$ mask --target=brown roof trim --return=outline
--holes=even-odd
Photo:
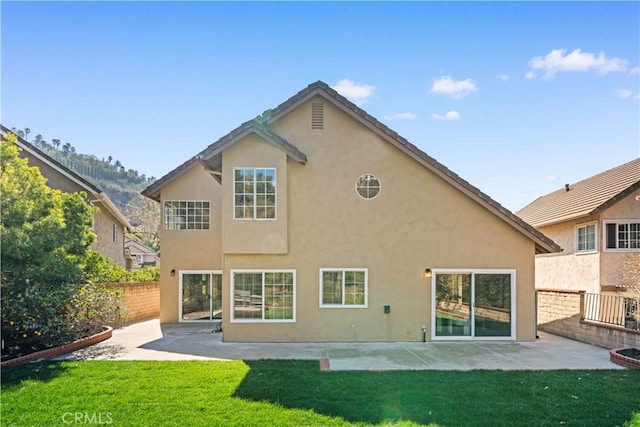
[[[55,170],[80,186],[87,192],[91,202],[95,202],[103,204],[112,215],[120,221],[128,231],[131,231],[133,228],[129,222],[110,199],[98,186],[79,174],[67,167],[24,139],[14,133],[3,125],[0,125],[1,130],[3,135],[10,132],[16,136],[17,140],[17,145],[24,151],[50,165]]]
[[[640,157],[630,161],[571,184],[547,194],[539,197],[518,211],[517,215],[537,228],[593,215],[598,215],[640,188]]]
[[[562,250],[557,244],[465,180],[424,152],[384,124],[354,104],[322,81],[318,81],[311,84],[270,111],[265,121],[267,126],[275,122],[284,115],[315,96],[321,96],[338,107],[382,138],[398,148],[440,177],[493,213],[515,229],[528,237],[535,243],[536,253],[545,253],[558,252]],[[144,190],[142,194],[155,200],[160,200],[160,190],[162,186],[174,179],[192,165],[192,161],[200,156],[211,159],[230,144],[244,131],[244,127],[252,125],[266,132],[274,133],[254,120],[245,123],[208,147],[197,156],[177,168]],[[273,138],[275,143],[284,149],[288,146]],[[285,150],[289,154],[296,151],[289,147]]]
[[[634,192],[640,189],[640,181],[638,181],[605,202],[590,212],[593,215],[602,213],[605,210],[609,208],[628,196]]]
[[[89,193],[98,195],[102,193],[102,190],[95,184],[62,164],[35,146],[19,136],[3,125],[0,126],[3,136],[7,133],[11,133],[15,135],[17,139],[17,145],[22,149],[34,155],[44,162],[49,164],[54,168],[85,189]]]
[[[254,134],[258,136],[274,146],[282,150],[292,158],[302,164],[306,164],[307,160],[307,156],[291,143],[254,119],[244,123],[221,138],[190,159],[147,187],[141,194],[154,200],[160,201],[160,196],[161,188],[181,175],[193,166],[197,164],[206,164],[217,156],[227,148],[249,135]]]
[[[480,190],[440,163],[413,144],[340,94],[335,90],[322,81],[317,81],[282,103],[271,111],[271,116],[268,124],[274,123],[281,117],[301,104],[316,96],[321,96],[334,104],[369,128],[381,137],[391,143],[443,179],[495,214],[517,230],[531,238],[536,244],[536,253],[549,253],[562,251],[561,247],[552,240],[521,219]]]

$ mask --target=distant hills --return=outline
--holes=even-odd
[[[100,159],[94,155],[77,153],[75,148],[69,143],[63,143],[58,139],[52,139],[50,143],[39,134],[28,140],[30,129],[26,128],[22,130],[13,128],[12,131],[46,153],[60,163],[94,183],[103,190],[134,227],[133,236],[142,243],[154,249],[159,250],[158,234],[160,223],[160,208],[159,204],[141,195],[141,191],[156,180],[155,176],[148,177],[134,169],[127,169],[117,160],[110,156],[106,159]]]

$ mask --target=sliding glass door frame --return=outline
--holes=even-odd
[[[458,341],[471,340],[475,341],[486,340],[494,341],[498,340],[511,341],[516,339],[516,269],[473,269],[457,268],[455,269],[432,269],[431,286],[431,339],[435,341],[450,341],[454,340]],[[510,336],[476,336],[475,332],[476,316],[476,306],[475,308],[476,295],[475,276],[485,274],[510,275],[510,305],[509,309],[510,323]],[[470,335],[463,335],[436,336],[437,328],[436,322],[437,318],[437,280],[438,274],[452,274],[471,275],[470,292]]]
[[[217,322],[221,320],[213,318],[214,300],[213,290],[214,284],[214,276],[220,276],[220,285],[222,282],[222,270],[178,270],[179,277],[178,310],[178,321],[181,323],[194,323]],[[183,319],[184,315],[183,311],[184,305],[184,275],[209,275],[208,283],[209,289],[208,288],[209,302],[209,319]],[[222,302],[222,296],[220,296],[220,302]]]

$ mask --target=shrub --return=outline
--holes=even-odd
[[[74,337],[81,337],[91,335],[100,332],[104,325],[117,324],[126,319],[126,313],[120,293],[96,284],[89,284],[78,287],[71,300],[72,307],[67,318],[67,328]]]

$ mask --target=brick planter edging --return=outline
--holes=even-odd
[[[619,350],[623,350],[628,348],[617,348],[610,350],[610,358],[611,362],[612,362],[629,369],[640,369],[640,360],[634,358],[628,357],[618,353]]]
[[[87,347],[108,339],[112,337],[113,328],[109,326],[106,326],[104,331],[94,335],[87,337],[59,346],[50,348],[9,360],[0,363],[1,368],[16,366],[28,363],[34,360],[43,359],[49,359],[55,357]]]

